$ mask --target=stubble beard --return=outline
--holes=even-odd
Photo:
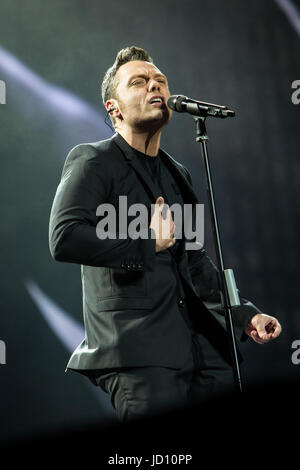
[[[161,115],[150,115],[146,118],[141,113],[141,116],[135,120],[133,124],[136,129],[140,132],[151,131],[151,132],[155,132],[162,128],[163,127],[169,122],[170,118],[169,114],[167,109],[161,109],[162,112]]]

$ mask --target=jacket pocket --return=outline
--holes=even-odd
[[[147,279],[146,272],[142,271],[127,271],[121,268],[110,268],[111,297],[144,297],[148,295],[147,286]]]

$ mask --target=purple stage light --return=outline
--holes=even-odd
[[[294,3],[290,0],[275,0],[278,5],[283,11],[298,34],[300,35],[300,15],[299,11]]]

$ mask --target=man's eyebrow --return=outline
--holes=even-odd
[[[160,73],[158,73],[154,75],[156,76],[154,77],[160,76],[166,80],[167,82],[167,78],[164,74]]]
[[[141,73],[137,74],[135,74],[129,77],[128,82],[129,84],[133,79],[138,78],[147,78],[145,79],[149,78],[148,75]],[[157,76],[163,77],[167,82],[167,79],[165,75],[161,73],[157,73],[153,76],[155,77],[159,77]]]

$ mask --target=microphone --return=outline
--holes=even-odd
[[[227,108],[227,106],[219,105],[195,100],[182,95],[173,95],[169,97],[167,103],[168,107],[175,111],[182,113],[182,112],[186,112],[192,115],[197,116],[206,117],[208,116],[222,118],[231,117],[235,117],[235,112]]]

